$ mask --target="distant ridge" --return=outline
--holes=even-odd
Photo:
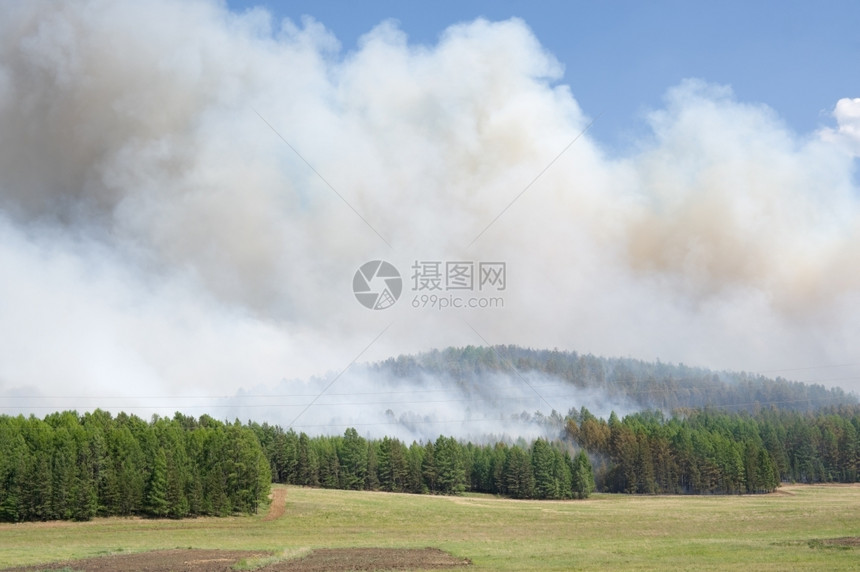
[[[538,350],[509,345],[488,347],[469,346],[430,351],[413,355],[403,355],[369,365],[371,371],[406,380],[428,375],[447,380],[465,390],[481,391],[481,385],[492,375],[524,376],[533,372],[549,376],[578,389],[596,389],[612,398],[623,399],[643,409],[657,409],[665,411],[693,408],[717,408],[728,411],[754,412],[762,408],[774,408],[791,411],[814,411],[823,407],[858,404],[858,397],[839,388],[787,380],[781,377],[770,378],[756,373],[721,371],[661,362],[649,362],[628,358],[609,358],[556,350]]]

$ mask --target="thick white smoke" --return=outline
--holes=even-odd
[[[346,428],[353,427],[363,434],[396,436],[406,442],[432,440],[441,434],[454,435],[477,442],[545,437],[557,438],[564,428],[563,418],[573,406],[577,411],[584,405],[596,416],[608,417],[612,411],[623,415],[640,409],[631,399],[612,397],[599,388],[578,388],[558,378],[532,371],[511,375],[503,373],[486,373],[466,383],[447,375],[433,376],[423,372],[404,378],[358,365],[341,375],[335,384],[331,384],[332,375],[304,380],[283,380],[279,383],[251,387],[227,398],[208,400],[204,406],[228,418],[283,420],[283,424],[308,433],[343,433]]]
[[[568,87],[557,83],[562,67],[520,20],[453,25],[434,46],[414,46],[396,25],[384,21],[347,54],[320,22],[275,22],[262,10],[236,15],[214,2],[120,2],[14,3],[0,7],[0,388],[6,412],[71,407],[129,408],[143,403],[163,411],[206,402],[201,399],[345,368],[359,355],[361,362],[434,347],[510,343],[749,370],[852,364],[854,368],[799,370],[797,375],[859,389],[860,285],[857,167],[860,99],[840,99],[834,110],[835,125],[810,134],[793,133],[768,107],[736,101],[729,88],[693,79],[668,89],[664,108],[650,114],[651,135],[626,156],[615,156],[585,133],[565,150],[599,110],[581,110]],[[415,310],[410,268],[415,261],[506,262],[504,309]],[[361,263],[380,258],[393,262],[405,279],[399,304],[385,311],[366,310],[352,296],[353,275]],[[324,407],[313,407],[304,422],[331,420]]]
[[[827,128],[822,131],[822,138],[827,141],[835,142],[843,145],[847,151],[856,157],[860,157],[860,98],[849,99],[848,97],[838,100],[833,113],[838,125],[836,129]]]

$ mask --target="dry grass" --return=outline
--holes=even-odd
[[[785,486],[779,494],[752,496],[716,496],[710,497],[597,495],[585,501],[517,501],[479,495],[452,498],[288,487],[283,517],[267,522],[263,516],[177,521],[111,518],[85,523],[35,523],[0,526],[0,562],[11,566],[95,556],[117,551],[132,552],[183,547],[276,552],[341,547],[439,548],[462,558],[471,558],[475,569],[510,570],[539,569],[744,569],[773,570],[796,569],[855,569],[860,558],[860,547],[842,539],[860,537],[860,486]]]

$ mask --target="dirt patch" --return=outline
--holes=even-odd
[[[263,521],[272,521],[277,519],[284,515],[286,504],[286,495],[287,493],[286,488],[280,488],[280,487],[273,490],[271,503],[267,514],[263,519]]]
[[[390,571],[420,569],[448,569],[471,565],[471,560],[455,557],[436,548],[413,549],[355,548],[351,549],[318,549],[301,558],[274,563],[257,569],[264,572],[307,572]],[[85,572],[230,572],[234,564],[243,559],[265,559],[273,555],[265,552],[189,549],[175,549],[131,554],[114,555],[35,566],[5,569],[1,572],[30,572],[68,569]]]
[[[808,544],[812,548],[835,548],[846,549],[860,547],[860,537],[838,537],[840,538],[820,539],[810,540]]]
[[[427,569],[447,569],[471,565],[470,559],[457,558],[437,548],[411,549],[369,548],[354,548],[352,549],[318,549],[304,557],[271,565],[262,569],[268,572],[326,572],[367,571]]]
[[[12,568],[3,572],[30,572],[48,570],[60,570],[66,568],[77,571],[90,572],[124,571],[154,572],[180,571],[185,572],[227,572],[239,560],[245,558],[265,557],[271,553],[255,551],[241,551],[186,549],[175,549],[129,554],[121,554],[28,567]]]

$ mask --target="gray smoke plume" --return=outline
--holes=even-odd
[[[284,379],[305,379],[360,362],[436,347],[509,343],[678,361],[721,369],[794,370],[798,377],[859,389],[860,287],[857,157],[860,153],[860,98],[835,102],[834,122],[814,133],[795,134],[767,106],[737,101],[729,88],[691,79],[668,89],[664,107],[649,114],[650,136],[619,157],[582,132],[594,117],[559,80],[562,67],[521,20],[452,25],[434,46],[414,46],[395,24],[383,21],[347,53],[319,21],[275,22],[264,10],[231,14],[221,3],[191,1],[6,3],[0,9],[0,383],[3,412],[73,407],[131,408],[154,395],[167,411]],[[449,310],[419,309],[409,270],[416,261],[506,262],[504,308]],[[367,310],[352,295],[353,274],[360,265],[375,258],[392,262],[404,277],[403,297],[388,311]]]

